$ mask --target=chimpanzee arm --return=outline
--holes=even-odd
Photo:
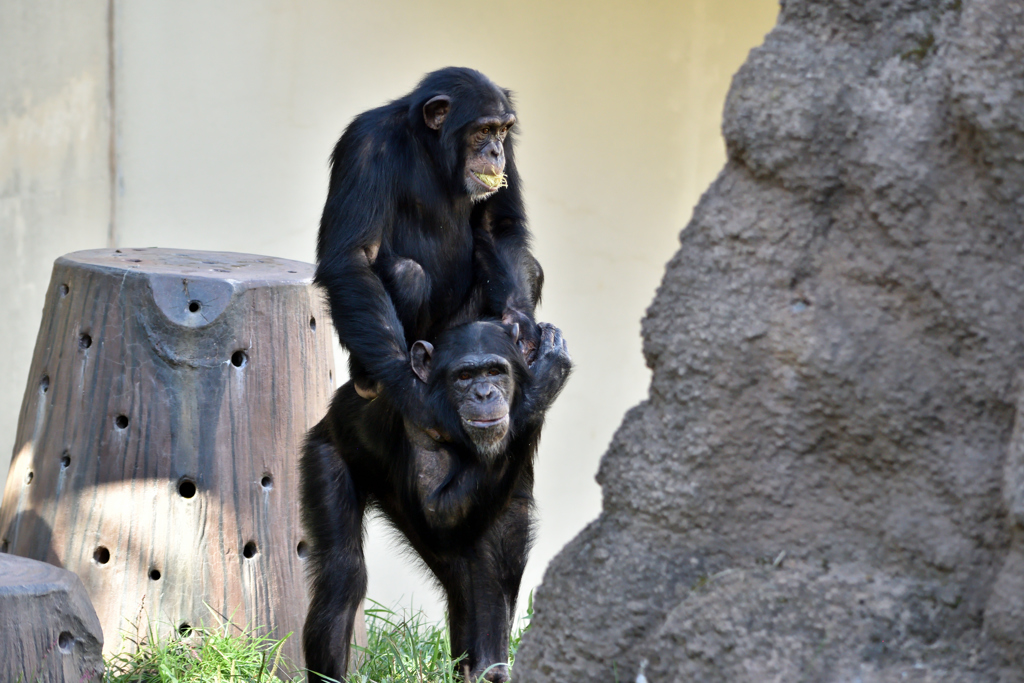
[[[511,137],[505,142],[507,186],[484,202],[474,223],[477,228],[477,259],[484,287],[486,312],[509,323],[519,323],[526,342],[535,346],[538,340],[534,311],[540,299],[543,283],[543,272],[540,265],[530,252],[530,238],[521,191],[521,181],[515,165],[514,148]]]
[[[531,377],[526,384],[521,404],[514,414],[515,424],[521,429],[538,427],[543,421],[545,413],[562,389],[572,369],[572,364],[564,337],[559,329],[547,323],[539,323],[540,341],[536,360],[530,368]]]
[[[423,433],[407,422],[406,430],[413,445],[415,488],[426,522],[431,529],[442,533],[453,530],[464,524],[472,514],[475,505],[484,500],[492,501],[510,493],[510,489],[515,478],[503,476],[507,471],[507,462],[491,468],[474,458],[461,461],[451,449],[451,444],[429,443],[429,439],[416,436]]]
[[[381,382],[400,411],[405,415],[417,408],[415,377],[410,369],[404,331],[393,302],[371,265],[394,220],[394,177],[398,174],[385,168],[387,160],[377,152],[376,136],[385,134],[370,130],[362,130],[358,120],[345,132],[334,151],[330,189],[321,222],[317,250],[316,283],[325,289],[333,321],[341,343],[362,366],[373,381]]]
[[[447,531],[462,525],[470,515],[473,503],[481,499],[481,489],[486,479],[486,468],[478,463],[472,463],[466,467],[459,469],[451,480],[432,491],[425,493],[421,500],[425,517],[430,527],[436,531]]]

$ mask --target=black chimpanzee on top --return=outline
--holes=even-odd
[[[531,537],[533,461],[545,412],[562,388],[572,365],[560,330],[542,323],[534,362],[528,367],[518,346],[518,326],[479,321],[445,331],[431,344],[418,340],[411,349],[410,371],[420,385],[443,438],[403,417],[384,394],[372,402],[359,397],[351,380],[337,391],[326,417],[310,431],[301,461],[301,495],[304,527],[309,535],[310,608],[302,637],[308,670],[340,680],[345,677],[354,618],[367,586],[362,545],[363,517],[367,504],[376,507],[403,533],[446,592],[452,655],[467,654],[462,666],[464,680],[508,681],[508,639]]]
[[[450,67],[428,74],[409,95],[357,116],[343,133],[332,155],[332,173],[318,238],[316,282],[325,289],[340,341],[350,354],[350,373],[361,396],[370,398],[385,390],[404,415],[426,423],[407,353],[413,340],[432,340],[443,329],[489,316],[521,325],[521,346],[529,359],[539,334],[533,315],[543,283],[542,270],[529,250],[529,236],[514,157],[512,128],[516,120],[509,93],[472,69]]]

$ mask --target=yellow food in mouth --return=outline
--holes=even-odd
[[[501,188],[508,187],[507,177],[504,173],[493,175],[474,172],[475,176],[491,189],[494,190]]]

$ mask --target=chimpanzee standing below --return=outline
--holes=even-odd
[[[358,395],[352,380],[338,390],[324,419],[309,432],[301,461],[301,495],[303,523],[310,540],[309,570],[312,597],[303,632],[303,647],[311,681],[320,681],[319,673],[341,681],[346,674],[355,611],[365,595],[367,577],[362,548],[363,515],[368,504],[378,509],[402,532],[446,591],[452,655],[467,654],[462,666],[465,681],[508,681],[508,638],[530,542],[534,457],[545,412],[566,381],[572,365],[560,330],[542,323],[534,362],[528,366],[517,344],[520,326],[478,322],[444,331],[433,345],[419,340],[411,348],[410,371],[424,389],[425,402],[445,435],[442,439],[402,416],[390,402],[388,392],[370,402]]]
[[[409,348],[414,340],[433,340],[443,329],[488,316],[521,325],[521,347],[529,359],[539,337],[534,315],[544,276],[529,248],[529,236],[513,150],[512,127],[516,120],[509,95],[476,70],[451,67],[428,74],[409,95],[357,116],[345,130],[333,152],[331,179],[318,237],[316,283],[325,289],[340,341],[350,354],[350,374],[360,395],[370,399],[383,390],[403,414],[422,423],[428,421],[409,361]]]

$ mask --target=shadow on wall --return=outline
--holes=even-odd
[[[55,566],[63,568],[60,558],[51,543],[53,533],[51,527],[32,510],[24,510],[17,513],[4,528],[0,528],[0,552],[11,553],[19,546],[19,537],[31,539],[32,550],[42,556],[34,558]]]

